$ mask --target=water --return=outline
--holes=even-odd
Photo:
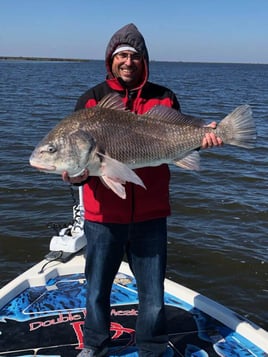
[[[221,119],[238,105],[247,103],[252,106],[258,129],[258,141],[255,149],[249,150],[227,146],[200,152],[202,169],[199,173],[187,172],[172,166],[171,195],[172,215],[169,219],[168,267],[167,276],[173,280],[189,287],[231,308],[268,330],[267,298],[268,290],[267,197],[268,117],[268,65],[232,64],[204,64],[151,62],[150,79],[171,88],[177,94],[184,112],[202,117],[208,121]],[[0,66],[1,77],[0,90],[0,173],[1,214],[0,219],[0,282],[2,286],[41,259],[47,253],[50,239],[55,232],[47,226],[53,222],[60,225],[71,222],[73,201],[69,186],[62,182],[60,177],[38,172],[29,166],[28,159],[35,145],[58,121],[73,110],[77,97],[90,87],[102,81],[105,75],[103,61],[94,61],[86,63],[60,62],[13,62],[1,61]]]

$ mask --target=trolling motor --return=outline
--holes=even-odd
[[[73,222],[67,227],[60,230],[57,235],[55,235],[51,238],[50,245],[50,251],[45,257],[48,261],[59,260],[63,262],[68,260],[76,253],[87,245],[86,238],[84,232],[84,215],[83,196],[82,187],[79,187],[79,202],[73,206]]]

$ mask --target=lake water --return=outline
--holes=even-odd
[[[256,148],[249,150],[227,146],[201,151],[201,172],[188,172],[172,166],[171,195],[172,215],[169,219],[169,236],[167,277],[218,301],[262,326],[268,330],[268,246],[267,242],[268,230],[268,189],[268,158],[268,65],[232,64],[212,64],[152,62],[150,69],[150,80],[167,86],[177,93],[183,112],[201,117],[209,121],[218,121],[237,106],[246,103],[252,106],[258,132]],[[69,187],[57,176],[41,173],[29,166],[28,159],[35,145],[58,121],[73,110],[77,99],[85,90],[103,80],[105,74],[104,61],[78,62],[60,62],[0,61],[1,80],[0,85],[0,173],[1,212],[0,219],[0,282],[2,286],[41,259],[48,252],[50,239],[54,232],[50,227],[53,223],[61,225],[71,222],[73,200]]]

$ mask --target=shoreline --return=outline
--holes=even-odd
[[[46,57],[41,57],[21,56],[0,56],[0,61],[33,61],[54,62],[85,62],[100,61],[104,61],[104,59],[90,59],[68,58]],[[159,60],[151,59],[150,62],[155,62],[164,63],[162,62],[170,63],[191,64],[214,64],[219,65],[217,64],[246,65],[260,65],[267,66],[268,64],[268,63],[261,63],[239,62],[214,62],[184,61],[180,61],[182,60],[175,61]]]
[[[37,57],[19,56],[18,57],[14,56],[0,56],[0,60],[5,60],[24,61],[45,61],[64,62],[88,62],[91,60],[87,59],[83,59],[67,58],[55,58]]]

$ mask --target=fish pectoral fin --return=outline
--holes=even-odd
[[[190,170],[194,170],[199,171],[200,169],[200,157],[199,152],[195,150],[183,158],[182,159],[174,160],[173,161],[174,164],[184,169]]]
[[[123,182],[120,182],[113,179],[107,176],[101,176],[100,178],[102,182],[106,187],[110,189],[121,198],[124,199],[126,199],[126,193],[124,185],[123,187]]]
[[[136,173],[124,164],[108,156],[101,153],[96,153],[102,157],[101,168],[101,175],[106,185],[110,188],[121,197],[119,193],[113,190],[116,189],[122,190],[120,186],[126,182],[131,182],[138,185],[143,186],[141,187],[146,188],[143,182]]]

